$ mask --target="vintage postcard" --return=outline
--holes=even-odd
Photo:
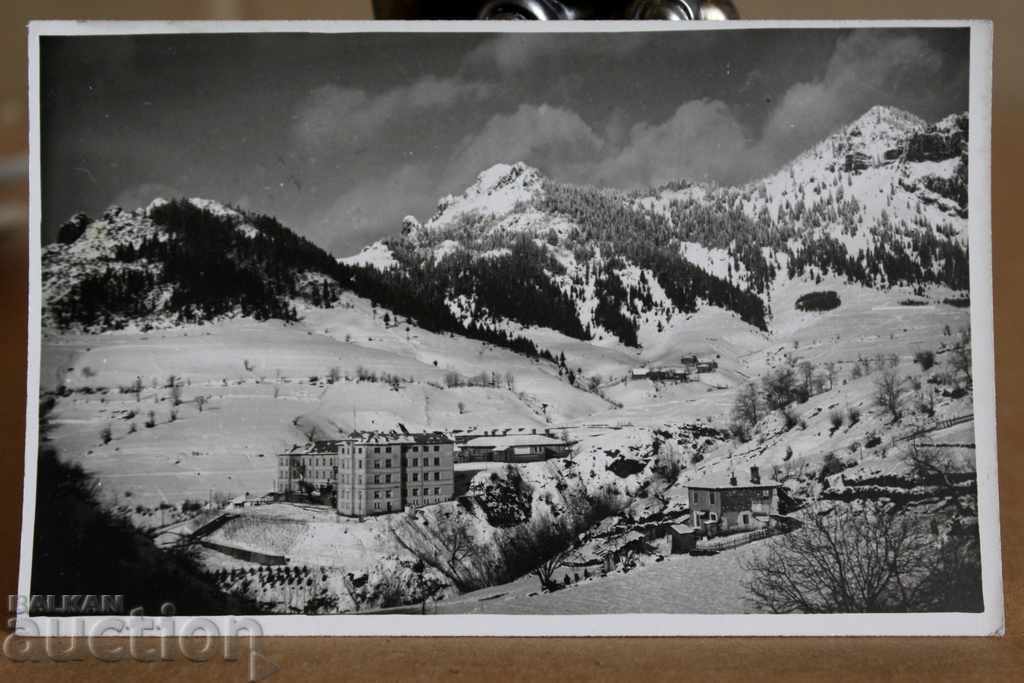
[[[984,22],[790,23],[721,22],[101,23],[43,23],[31,26],[31,297],[25,499],[18,629],[29,636],[75,620],[101,635],[121,633],[132,611],[191,633],[239,616],[269,635],[999,634],[1003,623],[997,493],[989,207],[991,25]]]

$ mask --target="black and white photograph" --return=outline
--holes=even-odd
[[[658,25],[501,26],[470,24],[42,24],[32,26],[32,213],[29,402],[21,592],[27,595],[122,596],[125,613],[254,616],[269,634],[992,634],[1002,628],[995,436],[988,178],[991,29],[974,22]],[[25,618],[68,616],[67,606],[38,601]]]

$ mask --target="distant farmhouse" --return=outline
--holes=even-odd
[[[491,462],[520,463],[540,461],[567,456],[572,445],[565,441],[545,435],[533,434],[504,435],[480,436],[469,439],[460,445],[457,458],[461,462]]]
[[[713,372],[717,370],[718,366],[717,362],[713,360],[701,360],[695,355],[683,355],[680,361],[685,371],[695,374],[701,374]]]
[[[653,381],[671,381],[684,382],[691,381],[691,373],[684,368],[659,367],[655,368],[642,367],[632,369],[630,375],[630,379],[647,379]]]
[[[696,381],[696,375],[713,372],[718,368],[717,362],[713,360],[702,361],[695,355],[684,355],[681,359],[681,365],[676,367],[667,366],[655,367],[641,367],[632,369],[630,373],[630,379],[647,379],[652,381],[673,382],[685,382]]]
[[[761,479],[758,467],[752,465],[748,481],[740,481],[734,474],[709,477],[687,483],[690,512],[690,526],[704,536],[714,536],[719,534],[754,530],[772,526],[774,516],[778,516],[778,489],[782,486],[778,482]]]

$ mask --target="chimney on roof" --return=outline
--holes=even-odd
[[[750,480],[752,484],[760,484],[761,482],[759,470],[758,466],[750,466]]]
[[[734,473],[731,473],[729,482],[731,486],[737,486],[737,481],[736,477]]]

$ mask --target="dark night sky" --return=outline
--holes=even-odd
[[[76,211],[98,214],[111,203],[134,209],[159,196],[201,196],[268,213],[340,256],[397,229],[404,214],[427,218],[441,195],[462,190],[482,170],[496,162],[527,161],[554,178],[629,188],[680,178],[736,183],[770,172],[876,103],[901,107],[932,121],[968,107],[968,29],[863,30],[812,30],[806,29],[617,34],[396,34],[336,35],[262,34],[42,38],[43,239],[53,240],[57,226]]]

